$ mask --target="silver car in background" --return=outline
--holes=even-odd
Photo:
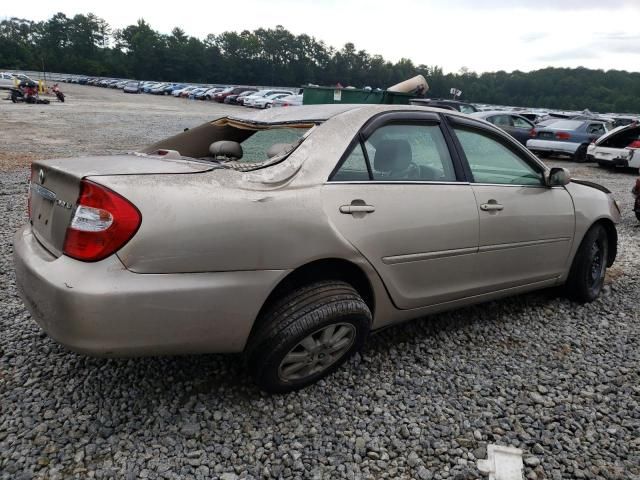
[[[566,169],[548,168],[525,148],[493,125],[453,111],[397,105],[320,105],[241,112],[211,121],[129,155],[36,161],[31,168],[29,221],[13,238],[17,286],[33,318],[51,337],[72,349],[94,355],[123,356],[242,351],[254,380],[266,391],[282,392],[303,387],[334,371],[363,345],[370,331],[430,314],[547,287],[564,285],[570,297],[582,302],[595,301],[602,288],[606,270],[616,258],[619,209],[610,192],[596,184],[570,179]]]

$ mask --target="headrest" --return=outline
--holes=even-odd
[[[404,170],[409,167],[412,160],[412,152],[410,143],[407,140],[399,139],[393,140],[384,140],[377,145],[374,160],[374,166],[375,170],[383,172],[400,171]]]
[[[222,140],[212,143],[209,148],[209,151],[213,157],[217,160],[238,160],[242,158],[243,154],[243,150],[241,146],[238,142]]]
[[[293,148],[293,144],[285,143],[278,143],[273,145],[268,149],[266,153],[268,158],[277,157],[275,156],[281,155],[286,153]]]

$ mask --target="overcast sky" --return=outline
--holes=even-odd
[[[92,12],[103,18],[115,29],[134,23],[139,18],[145,18],[155,29],[167,34],[177,25],[191,35],[203,38],[209,33],[282,25],[296,34],[306,33],[336,48],[353,41],[357,48],[380,54],[394,61],[406,56],[417,64],[440,65],[447,71],[457,71],[464,66],[479,72],[517,69],[526,71],[549,66],[584,67],[640,71],[640,0],[406,0],[402,1],[298,0],[245,0],[241,2],[198,0],[176,2],[107,0],[95,3],[84,0],[68,0],[46,1],[36,0],[28,3],[4,1],[0,9],[0,17],[18,16],[42,21],[60,10],[67,15]]]

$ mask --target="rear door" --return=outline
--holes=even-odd
[[[476,286],[476,254],[478,246],[478,214],[472,188],[466,180],[459,159],[449,149],[445,139],[448,133],[441,128],[439,115],[429,113],[399,113],[382,115],[364,128],[324,187],[323,198],[325,211],[337,230],[364,255],[379,273],[397,307],[407,309],[440,303],[468,296]]]
[[[564,187],[546,187],[544,179],[544,168],[532,159],[515,143],[496,132],[492,133],[475,122],[452,116],[451,121],[459,149],[469,169],[479,217],[479,240],[478,267],[482,273],[484,291],[493,291],[555,279],[563,274],[569,256],[575,229],[574,209],[571,197]]]

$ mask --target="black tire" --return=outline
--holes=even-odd
[[[535,151],[534,153],[541,159],[547,158],[550,157],[550,152],[542,151]]]
[[[587,154],[588,144],[581,144],[577,149],[573,155],[572,160],[578,163],[583,163],[587,161]]]
[[[264,390],[273,393],[282,393],[299,389],[313,383],[336,370],[353,354],[361,349],[369,332],[372,319],[370,310],[356,290],[345,281],[320,281],[291,291],[274,303],[262,317],[257,331],[252,334],[245,352],[245,356],[249,370],[257,385]],[[311,354],[301,345],[302,341],[333,327],[348,330],[350,337],[348,341],[333,358],[321,357],[324,353]],[[296,379],[283,378],[285,358],[300,347],[304,349],[299,353],[306,354],[309,374]],[[332,348],[322,340],[318,348],[326,350]]]
[[[582,303],[586,303],[594,301],[599,295],[603,286],[607,266],[608,254],[608,238],[605,229],[602,225],[596,224],[589,229],[582,241],[573,261],[569,275],[566,284],[567,293],[570,298]]]
[[[598,161],[598,166],[604,169],[610,169],[610,164],[606,162]]]
[[[640,211],[635,211],[635,214],[638,221],[640,221]]]

